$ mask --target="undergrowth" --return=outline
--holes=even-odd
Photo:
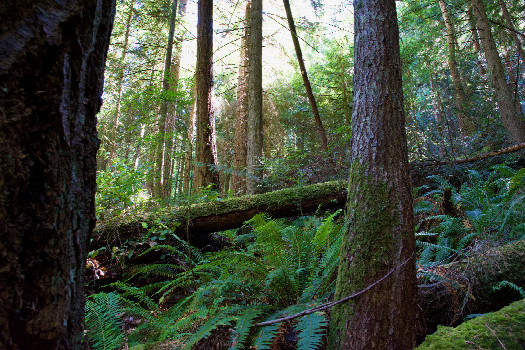
[[[219,252],[204,254],[179,239],[171,240],[175,245],[164,244],[165,237],[172,234],[168,227],[149,227],[148,237],[157,243],[141,254],[158,251],[178,258],[165,263],[148,264],[134,268],[125,281],[120,281],[109,286],[116,292],[97,294],[89,298],[86,308],[87,333],[86,341],[92,349],[112,349],[121,347],[124,341],[129,349],[142,349],[169,342],[174,349],[189,349],[202,342],[215,332],[226,332],[229,336],[230,349],[271,349],[282,336],[293,338],[298,349],[320,349],[327,329],[328,315],[324,312],[317,312],[289,321],[261,326],[255,324],[295,314],[317,306],[333,296],[339,251],[342,241],[342,228],[334,220],[339,211],[323,219],[316,217],[301,217],[291,222],[284,220],[274,220],[262,214],[254,216],[237,234],[230,234],[234,246]],[[440,279],[437,268],[469,253],[480,242],[497,242],[491,244],[503,244],[525,238],[525,169],[516,170],[504,165],[494,166],[488,178],[473,170],[469,171],[469,180],[456,189],[442,176],[432,176],[435,186],[418,189],[425,192],[415,201],[415,214],[419,222],[415,232],[419,249],[419,276],[428,280]],[[125,332],[122,322],[116,315],[131,317],[141,322]],[[503,280],[494,289],[513,288],[522,295],[524,291]]]
[[[447,263],[467,252],[476,241],[485,241],[498,242],[502,244],[525,238],[525,169],[515,170],[505,165],[497,165],[492,168],[493,172],[487,177],[474,170],[468,171],[469,181],[462,184],[460,189],[455,189],[445,177],[438,175],[430,177],[436,184],[435,188],[429,190],[428,186],[420,189],[427,190],[415,203],[415,216],[424,218],[416,228],[417,244],[420,250],[420,264],[424,267],[434,266]],[[450,198],[445,200],[444,194],[450,191]],[[447,208],[446,200],[450,202]]]
[[[280,323],[255,328],[256,323],[294,314],[321,304],[331,297],[335,288],[335,276],[342,239],[342,228],[333,221],[340,211],[323,219],[312,217],[301,217],[290,223],[284,220],[273,220],[261,214],[256,216],[246,224],[252,228],[249,233],[237,236],[235,240],[235,247],[200,257],[193,266],[183,271],[177,266],[166,264],[145,265],[136,269],[126,282],[117,282],[111,286],[119,291],[113,294],[100,293],[94,298],[117,297],[121,312],[140,319],[141,323],[126,337],[130,348],[172,340],[181,340],[181,349],[190,349],[220,327],[225,325],[230,330],[230,349],[244,349],[251,345],[258,349],[269,349],[282,330]],[[292,324],[300,349],[318,349],[326,332],[327,318],[325,312],[317,312],[295,320]],[[149,280],[155,276],[155,282],[138,287],[133,285],[142,279]],[[117,312],[112,309],[108,309],[108,318]],[[93,345],[92,349],[107,349]],[[94,326],[89,323],[88,330]]]

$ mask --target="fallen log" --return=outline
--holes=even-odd
[[[518,293],[510,288],[497,291],[492,290],[495,285],[503,281],[508,281],[521,288],[525,288],[525,239],[504,246],[478,251],[465,260],[436,268],[432,271],[426,271],[423,275],[433,275],[434,280],[418,287],[418,302],[421,314],[421,327],[420,332],[421,336],[434,332],[438,325],[452,326],[458,324],[469,314],[475,314],[495,311],[520,297]]]
[[[525,299],[515,302],[501,310],[478,317],[464,323],[455,328],[447,327],[440,327],[437,332],[427,337],[424,342],[415,350],[446,349],[522,349],[525,343],[525,334],[524,330],[525,320]]]
[[[205,203],[201,203],[183,207],[165,208],[138,215],[132,215],[128,214],[124,217],[118,217],[106,222],[99,222],[93,234],[89,249],[94,250],[103,246],[111,247],[130,239],[137,239],[148,232],[148,228],[155,226],[160,222],[180,237],[184,239],[189,238],[190,243],[198,247],[204,246],[210,242],[207,234],[241,227],[244,223],[258,213],[267,213],[274,218],[279,218],[312,213],[319,209],[331,209],[344,207],[346,199],[346,189],[347,183],[343,181],[333,181],[296,188],[289,188],[256,195],[252,195]]]
[[[452,163],[458,164],[474,162],[487,158],[496,156],[510,153],[525,149],[525,142],[518,144],[508,147],[476,156],[467,158],[463,158],[451,160],[434,161],[423,163],[425,165],[444,165]]]

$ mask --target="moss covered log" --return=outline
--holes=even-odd
[[[294,188],[283,189],[263,194],[245,196],[212,202],[195,204],[190,206],[161,209],[136,215],[130,215],[115,218],[111,221],[98,223],[94,233],[90,248],[96,249],[102,246],[109,246],[117,244],[127,239],[137,239],[148,231],[142,223],[146,223],[147,227],[152,227],[154,223],[160,221],[181,237],[186,238],[186,229],[188,229],[188,235],[192,244],[202,246],[208,243],[207,234],[224,230],[241,227],[243,223],[259,213],[264,212],[275,218],[304,214],[314,212],[319,208],[328,209],[343,207],[346,200],[346,189],[347,183],[343,181],[335,181]]]
[[[441,281],[427,286],[423,285],[418,289],[418,301],[422,315],[422,329],[420,330],[422,335],[434,332],[439,324],[451,326],[460,323],[466,315],[474,313],[483,313],[497,310],[520,297],[519,293],[509,288],[494,292],[493,287],[501,281],[508,281],[520,287],[525,289],[525,276],[523,268],[525,264],[525,239],[504,246],[493,248],[473,254],[471,258],[445,267],[435,272]]]
[[[417,350],[477,349],[522,349],[525,342],[525,299],[512,303],[512,304],[496,312],[490,313],[466,322],[455,328],[440,326],[437,332],[427,337]]]

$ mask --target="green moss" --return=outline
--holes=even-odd
[[[213,202],[199,203],[188,206],[156,209],[152,211],[147,211],[135,213],[124,213],[119,217],[111,219],[111,221],[102,222],[97,225],[98,230],[110,230],[113,228],[138,222],[152,223],[156,220],[161,220],[165,222],[183,222],[188,218],[194,218],[203,216],[216,215],[232,212],[248,210],[254,208],[258,208],[262,211],[285,204],[297,204],[306,200],[338,193],[346,190],[346,183],[343,181],[333,181],[296,188],[289,188],[256,195],[250,195]]]
[[[496,349],[519,350],[523,349],[522,344],[525,344],[525,299],[512,304],[500,310],[474,319],[466,322],[455,328],[439,326],[437,331],[433,334],[426,337],[425,341],[417,348],[418,350],[435,349],[487,349]]]
[[[400,231],[399,225],[400,215],[395,195],[389,185],[365,174],[363,166],[356,162],[352,166],[350,173],[347,207],[346,233],[341,253],[342,258],[339,268],[335,300],[343,298],[364,288],[390,270],[395,262],[395,256],[403,239],[402,234],[393,234]],[[354,316],[354,300],[348,302],[337,306],[333,310],[330,329],[329,344],[338,344],[339,332],[345,328],[345,324]]]

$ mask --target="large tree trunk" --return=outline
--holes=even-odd
[[[352,119],[351,153],[353,161],[350,172],[346,217],[347,223],[345,238],[343,243],[336,288],[335,301],[351,295],[376,281],[397,266],[406,263],[371,291],[333,309],[327,348],[336,350],[343,349],[411,349],[415,346],[416,302],[415,240],[413,229],[413,209],[403,106],[398,27],[395,0],[363,0],[354,3],[355,31],[354,109]]]
[[[244,34],[241,40],[239,74],[238,80],[237,103],[235,114],[234,156],[233,164],[232,187],[234,195],[243,195],[246,191],[246,175],[245,175],[247,163],[247,126],[248,104],[248,86],[249,68],[248,45],[248,39],[250,35],[250,18],[251,0],[247,0],[245,13],[244,30]]]
[[[213,0],[198,0],[198,24],[197,47],[197,61],[196,84],[197,88],[196,121],[197,130],[195,160],[194,185],[195,189],[198,190],[213,184],[215,188],[220,189],[215,134],[215,121],[212,104],[213,75],[212,70],[213,44]]]
[[[319,137],[322,151],[328,152],[328,143],[325,129],[324,128],[313,92],[308,76],[304,62],[300,45],[298,38],[296,29],[291,11],[289,0],[283,0],[290,31],[292,35],[292,39],[302,77],[308,99],[314,118],[314,120]]]
[[[189,116],[187,134],[187,141],[185,153],[184,169],[183,184],[183,193],[189,194],[190,190],[192,169],[192,165],[194,136],[194,131],[196,111],[197,87],[195,83],[192,92],[192,102]]]
[[[262,110],[263,106],[262,91],[262,0],[252,0],[250,12],[250,26],[249,47],[248,51],[249,59],[248,98],[247,148],[246,192],[249,194],[255,194],[258,190],[258,186],[262,177],[262,171],[260,162],[263,154],[263,119]]]
[[[4,1],[0,3],[0,83],[0,239],[1,264],[0,269],[0,349],[79,349],[82,334],[84,309],[83,276],[85,265],[87,239],[95,224],[94,200],[96,168],[96,154],[99,143],[96,132],[96,113],[100,109],[104,67],[115,10],[115,1],[103,0],[82,1],[72,0],[65,2],[33,0],[16,2]]]
[[[500,115],[503,125],[506,129],[509,141],[515,143],[525,142],[525,122],[520,110],[517,108],[512,91],[506,80],[505,70],[501,61],[491,30],[490,24],[482,0],[471,0],[473,9],[480,35],[482,45],[492,79],[493,86],[495,90]]]
[[[447,34],[448,56],[447,54],[449,68],[451,73],[452,80],[454,87],[454,101],[457,113],[458,120],[461,131],[465,134],[470,134],[474,131],[475,127],[474,123],[470,119],[466,112],[466,104],[467,100],[463,82],[462,81],[460,73],[457,66],[456,53],[457,43],[455,30],[453,20],[450,15],[444,0],[439,0],[439,3],[445,24]]]

